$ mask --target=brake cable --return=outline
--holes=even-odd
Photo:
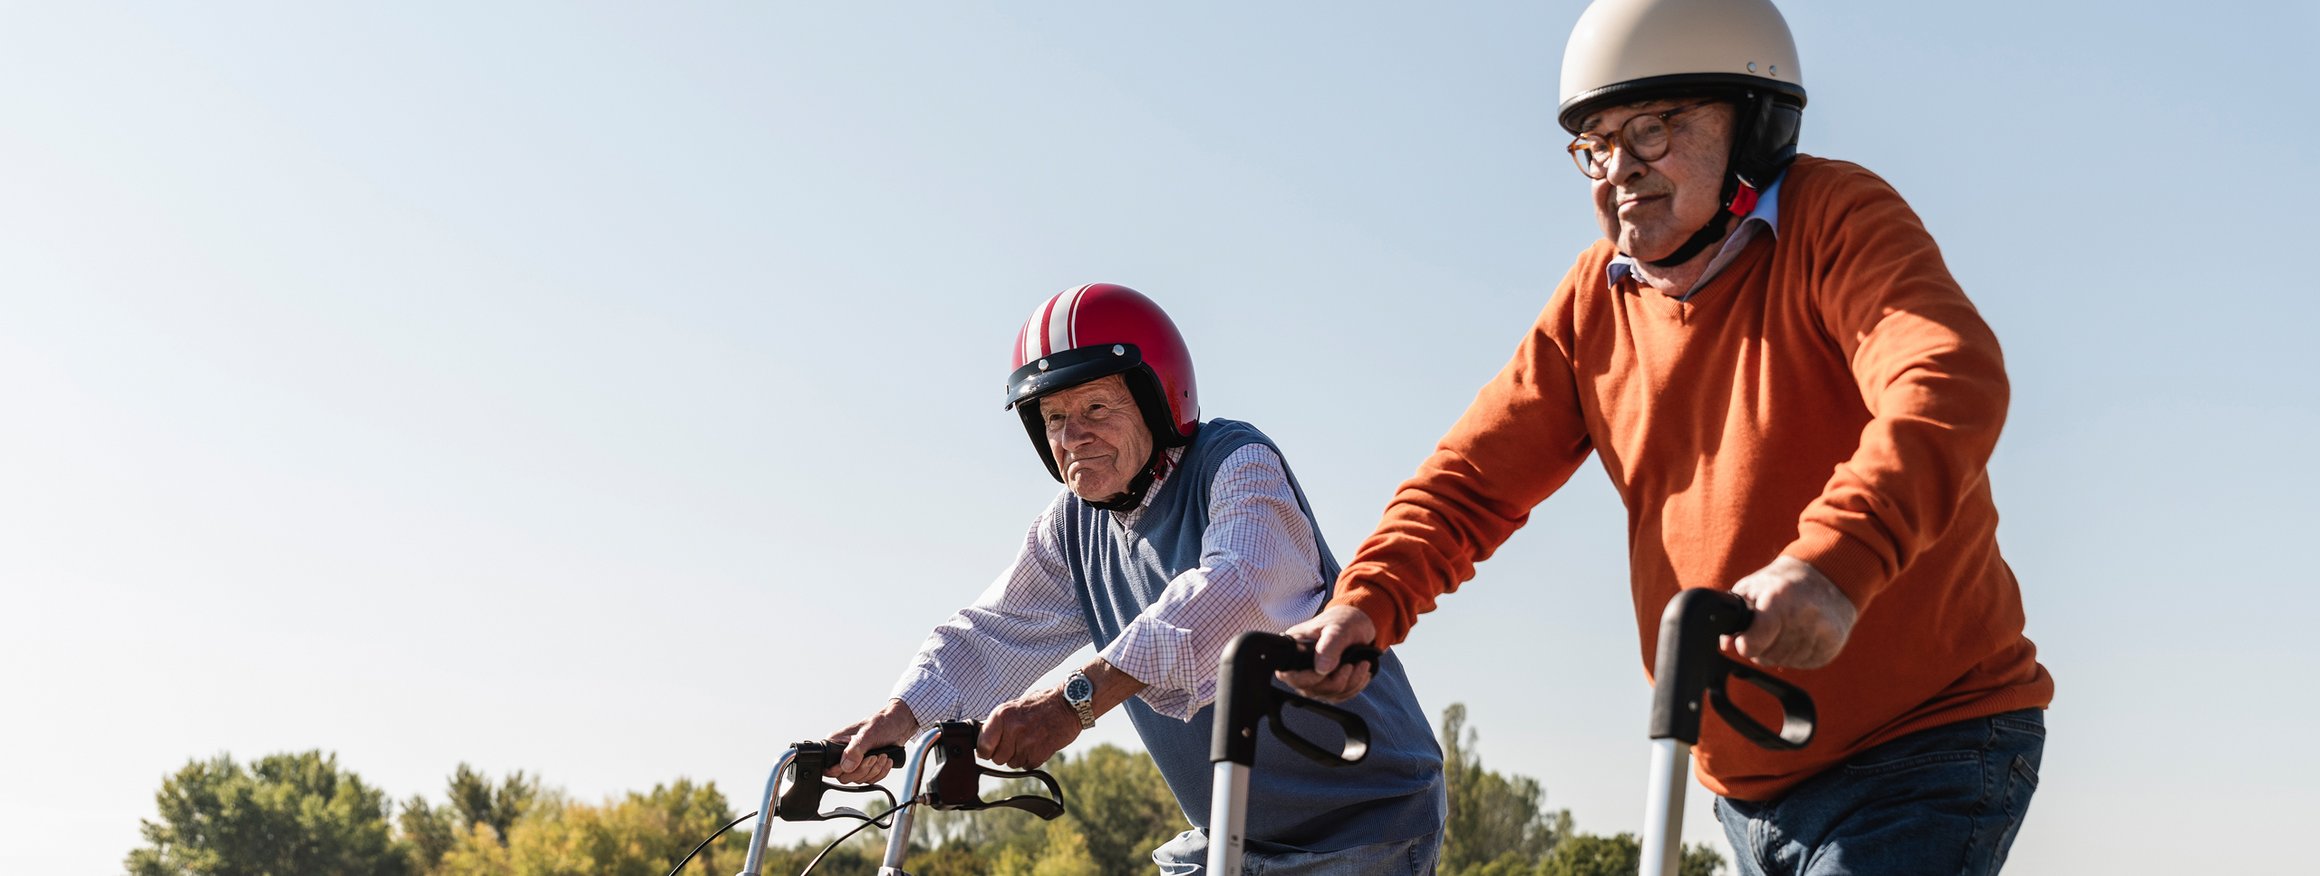
[[[841,785],[824,779],[823,771],[838,762],[845,744],[825,740],[796,743],[784,756],[784,761],[794,768],[793,779],[772,806],[774,818],[786,821],[857,819],[863,822],[826,844],[798,875],[808,876],[835,848],[871,825],[907,832],[908,807],[921,804],[937,810],[969,811],[993,808],[1015,808],[1047,821],[1065,814],[1064,794],[1053,776],[1039,769],[1003,770],[978,764],[975,752],[981,726],[979,721],[943,722],[920,735],[922,741],[933,739],[942,762],[929,788],[922,793],[916,786],[905,790],[912,796],[899,801],[882,785]],[[874,815],[845,807],[820,812],[820,799],[827,790],[854,793],[878,792],[886,796],[891,807]],[[985,776],[1004,779],[1031,779],[1043,784],[1049,795],[1024,794],[997,800],[984,800],[980,793],[980,779]],[[727,830],[763,812],[752,812],[726,824],[695,848],[671,870],[669,876],[679,876],[695,855]],[[869,751],[868,756],[884,756],[899,766],[904,762],[905,750],[899,746],[886,746]],[[914,763],[908,773],[914,784],[923,773],[924,763]],[[766,792],[770,799],[783,769],[778,764]]]

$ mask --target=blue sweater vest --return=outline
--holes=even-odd
[[[1246,836],[1250,847],[1262,851],[1336,851],[1361,845],[1414,838],[1442,829],[1447,808],[1442,776],[1442,756],[1398,658],[1389,651],[1381,662],[1381,672],[1360,695],[1343,705],[1368,721],[1372,739],[1367,759],[1356,767],[1330,768],[1307,759],[1264,731],[1251,775]],[[1132,527],[1072,496],[1064,505],[1062,546],[1097,648],[1108,646],[1182,572],[1198,566],[1214,477],[1229,454],[1253,442],[1280,451],[1265,435],[1246,423],[1220,419],[1206,423]],[[1211,765],[1208,758],[1214,706],[1204,707],[1187,723],[1157,713],[1140,699],[1129,699],[1124,708],[1191,823],[1205,829],[1210,809]],[[1289,484],[1314,534],[1321,561],[1310,587],[1326,593],[1340,570],[1292,473]],[[1296,728],[1326,745],[1335,730],[1309,717]]]

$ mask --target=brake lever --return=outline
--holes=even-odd
[[[1814,703],[1802,689],[1781,679],[1716,654],[1724,666],[1705,693],[1713,708],[1733,730],[1761,747],[1782,751],[1800,750],[1808,744],[1815,734],[1817,718]],[[1749,716],[1730,700],[1725,685],[1726,680],[1737,680],[1754,686],[1775,698],[1782,707],[1782,727],[1778,732],[1765,727]]]
[[[1308,758],[1320,763],[1334,765],[1355,765],[1366,757],[1369,741],[1368,725],[1360,716],[1337,706],[1311,699],[1295,693],[1271,687],[1268,712],[1275,737]],[[1295,732],[1282,717],[1281,709],[1285,706],[1316,714],[1338,725],[1345,735],[1345,742],[1339,751],[1331,751]],[[1367,662],[1373,677],[1381,671],[1380,662],[1383,652],[1374,645],[1350,645],[1340,653],[1340,666]],[[1281,656],[1276,671],[1308,671],[1312,669],[1315,655],[1312,643],[1299,641],[1294,652]]]
[[[1063,794],[1055,779],[1044,771],[1035,769],[1016,771],[984,766],[977,761],[976,748],[979,739],[980,721],[943,722],[938,746],[943,760],[934,779],[934,788],[926,794],[926,804],[940,810],[970,811],[994,808],[1011,808],[1025,811],[1043,820],[1053,820],[1066,812]],[[1005,779],[1033,779],[1043,784],[1052,796],[1020,795],[996,801],[985,801],[980,794],[980,779],[984,776]]]
[[[777,818],[786,821],[815,821],[848,818],[871,822],[883,828],[889,824],[858,809],[841,806],[828,811],[820,811],[824,792],[834,791],[846,793],[877,793],[887,798],[889,814],[898,807],[898,802],[891,791],[879,785],[848,785],[830,781],[823,776],[824,770],[838,763],[845,748],[844,743],[824,740],[800,742],[794,746],[793,778],[779,798],[775,811]],[[905,756],[902,746],[884,746],[870,751],[866,756],[887,756],[894,764],[901,764]]]
[[[1339,707],[1281,691],[1271,725],[1274,735],[1287,745],[1310,759],[1324,764],[1349,766],[1360,763],[1366,756],[1370,741],[1367,723],[1359,715]],[[1292,730],[1277,709],[1284,706],[1316,714],[1336,724],[1344,734],[1345,740],[1339,751],[1331,751]]]

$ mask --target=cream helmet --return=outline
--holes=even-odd
[[[1581,134],[1583,122],[1604,108],[1670,97],[1707,97],[1729,100],[1737,109],[1735,138],[1717,216],[1674,253],[1653,264],[1680,265],[1722,236],[1732,217],[1752,211],[1757,195],[1793,161],[1806,94],[1795,44],[1784,18],[1769,0],[1597,0],[1582,13],[1569,38],[1561,67],[1558,121],[1570,134]]]

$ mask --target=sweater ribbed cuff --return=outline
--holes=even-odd
[[[1361,611],[1368,616],[1376,628],[1378,639],[1376,646],[1382,649],[1400,644],[1407,636],[1410,627],[1401,621],[1403,614],[1400,602],[1390,593],[1358,583],[1340,580],[1340,593],[1330,601],[1329,606],[1349,606]]]
[[[1801,536],[1782,550],[1780,554],[1805,562],[1825,576],[1850,599],[1857,611],[1865,611],[1876,596],[1890,583],[1891,575],[1884,560],[1876,551],[1832,528],[1808,523],[1801,527]]]

